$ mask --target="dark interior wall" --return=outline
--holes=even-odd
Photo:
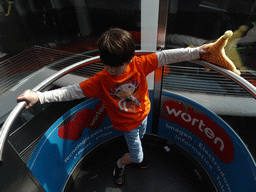
[[[13,0],[10,13],[7,17],[8,7],[8,0],[2,0],[0,16],[0,47],[10,55],[15,55],[23,50],[31,47],[37,45],[46,47],[52,45],[58,47],[70,42],[75,41],[81,38],[89,38],[98,36],[104,31],[111,27],[119,27],[131,31],[140,31],[140,0],[133,1],[123,0],[119,1],[115,0],[108,1],[104,0],[52,0]],[[249,0],[227,0],[223,1],[215,0],[190,0],[176,0],[177,4],[177,12],[168,14],[168,22],[167,33],[174,33],[187,35],[207,39],[214,39],[219,37],[227,29],[235,30],[242,24],[252,21],[256,16],[247,13],[251,10]],[[203,7],[200,5],[205,1],[219,4],[220,10]]]
[[[54,44],[57,47],[69,42],[85,37],[97,36],[110,27],[118,27],[135,31],[140,31],[140,27],[136,27],[139,23],[140,19],[139,1],[118,1],[114,0],[110,1],[70,0],[47,0],[43,1],[39,0],[14,0],[11,8],[11,12],[7,17],[8,4],[7,0],[2,0],[2,11],[0,14],[0,47],[10,55],[14,55],[25,49],[32,47],[33,45],[48,46],[48,43]]]
[[[182,34],[207,39],[209,40],[217,38],[223,34],[227,30],[234,30],[238,29],[240,25],[248,24],[255,19],[255,15],[249,13],[251,4],[249,0],[220,0],[205,0],[207,1],[199,0],[194,0],[190,1],[184,0],[175,0],[178,1],[178,8],[176,12],[169,15],[169,19],[168,32],[171,33]]]

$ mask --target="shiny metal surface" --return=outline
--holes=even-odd
[[[169,0],[160,0],[159,3],[159,11],[158,22],[157,47],[160,51],[161,50],[165,48],[165,42],[167,25],[167,21]],[[163,67],[159,67],[155,72],[154,87],[154,92],[153,111],[153,116],[155,117],[159,117],[161,100],[161,96],[163,71]],[[153,118],[152,127],[152,133],[157,135],[158,131],[159,118]]]
[[[165,42],[167,26],[167,20],[169,4],[169,0],[160,0],[159,3],[159,11],[158,24],[158,28],[157,43],[157,47],[160,49],[164,49],[165,47]]]

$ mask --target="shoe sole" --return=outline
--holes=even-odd
[[[139,168],[143,169],[147,169],[149,166],[148,164],[147,166],[141,167]]]

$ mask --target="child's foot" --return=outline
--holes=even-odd
[[[140,163],[132,163],[131,165],[134,167],[143,169],[147,169],[149,166],[149,164],[147,160],[143,159],[144,160]]]
[[[120,168],[119,169],[116,162],[115,164],[113,173],[114,179],[116,184],[120,185],[124,183],[124,167]]]

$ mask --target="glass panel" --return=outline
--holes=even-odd
[[[55,51],[45,49],[41,50],[38,46],[63,51],[63,55],[73,55],[67,53],[83,53],[89,50],[93,50],[97,48],[96,43],[98,38],[103,32],[112,27],[122,28],[131,32],[139,48],[140,41],[140,0],[133,1],[125,0],[120,1],[114,0],[64,0],[60,1],[56,0],[48,0],[44,1],[36,0],[18,0],[16,1],[4,0],[0,2],[0,22],[1,26],[0,35],[0,89],[0,94],[6,91],[18,82],[35,71],[49,64],[54,63],[56,58],[52,58],[49,54],[55,55]],[[40,54],[40,58],[45,53],[45,59],[40,59],[36,58],[34,49],[36,54]],[[60,66],[55,66],[54,69],[60,69]],[[20,60],[21,57],[25,57],[26,54],[27,58]],[[19,62],[18,67],[15,65]],[[35,45],[35,49],[31,48]],[[92,57],[92,54],[87,55]]]
[[[0,42],[1,52],[12,56],[22,51],[35,45],[54,48],[63,49],[74,52],[82,52],[95,47],[95,38],[104,31],[111,27],[117,27],[136,32],[140,31],[140,0],[131,1],[127,0],[120,1],[116,0],[47,0],[43,1],[39,0],[18,0],[14,1],[6,0],[2,0],[0,4],[0,15],[1,21]],[[71,46],[74,41],[76,46]],[[68,44],[69,46],[63,46]]]
[[[256,81],[256,64],[255,66],[256,57],[255,53],[256,45],[255,5],[254,1],[244,0],[243,1],[237,0],[235,1],[227,0],[222,1],[214,0],[190,1],[182,0],[170,0],[167,31],[166,48],[193,47],[214,41],[224,34],[226,30],[232,30],[235,34],[230,38],[225,50],[226,54],[234,63],[241,72],[241,76],[254,85]],[[205,71],[203,67],[197,65],[192,62],[184,62],[165,66],[163,81],[163,90],[174,92],[193,100],[201,104],[215,113],[231,126],[247,146],[255,160],[256,158],[255,150],[256,142],[253,136],[256,132],[254,127],[256,119],[256,101],[245,89],[233,81],[214,71]]]
[[[140,41],[141,15],[140,0],[131,1],[127,0],[47,0],[43,1],[39,0],[18,0],[14,1],[6,0],[0,1],[0,22],[1,26],[0,35],[0,74],[2,75],[0,79],[0,94],[4,95],[11,88],[19,83],[23,78],[47,65],[47,69],[58,71],[69,65],[98,54],[96,47],[97,38],[107,29],[115,27],[124,29],[128,31],[133,35],[136,44],[139,48]],[[22,156],[26,156],[26,150],[23,155],[24,146],[31,145],[33,150],[43,134],[60,116],[83,100],[70,102],[70,106],[64,103],[52,104],[47,104],[42,106],[36,105],[28,110],[24,110],[17,119],[10,133],[10,141],[12,144]],[[102,65],[93,63],[89,66],[78,69],[71,73],[77,76],[89,77],[103,69]],[[40,123],[40,128],[32,135],[25,139],[24,143],[20,146],[19,142],[25,138],[30,128],[37,126],[38,118],[46,123]],[[62,108],[59,114],[55,114],[50,117],[46,116],[52,108]],[[59,86],[51,85],[44,90],[59,88]],[[0,122],[0,127],[4,123]],[[54,105],[61,105],[57,107]],[[31,155],[33,153],[27,152]],[[29,159],[25,157],[22,159]]]

